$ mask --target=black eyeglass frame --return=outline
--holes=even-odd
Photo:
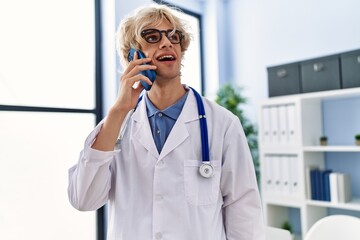
[[[165,33],[165,35],[169,40],[172,44],[178,44],[182,42],[184,38],[184,36],[182,32],[178,30],[170,29],[166,30],[152,29],[146,29],[141,32],[141,37],[144,38],[145,41],[151,44],[154,44],[159,42],[162,40],[163,34],[161,33]],[[160,36],[158,40],[156,41],[148,41],[146,38],[146,34],[150,33],[151,32],[157,32],[159,35]],[[171,36],[175,34],[178,34],[179,36],[179,41],[173,41],[171,37]],[[169,36],[170,33],[174,33],[170,36],[170,39]]]

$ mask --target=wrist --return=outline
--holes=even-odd
[[[132,108],[128,106],[124,106],[123,104],[116,103],[110,108],[109,113],[110,114],[115,114],[119,115],[124,114],[126,115]]]

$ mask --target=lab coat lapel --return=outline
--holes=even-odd
[[[136,111],[134,113],[132,117],[134,121],[134,137],[135,141],[137,140],[140,144],[150,152],[154,157],[158,158],[159,154],[154,141],[152,135],[149,122],[147,115],[146,109],[146,105],[144,100],[141,100],[139,104]]]
[[[187,123],[198,119],[198,113],[196,101],[195,97],[192,91],[190,89],[187,99],[179,116],[168,137],[164,145],[160,154],[159,160],[163,158],[177,147],[190,136],[187,128],[186,125]]]

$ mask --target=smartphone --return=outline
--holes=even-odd
[[[128,56],[128,60],[129,62],[133,60],[135,52],[139,53],[138,54],[138,59],[146,58],[145,54],[139,50],[137,50],[133,48],[132,47],[129,51]],[[139,73],[149,78],[151,82],[154,82],[156,78],[156,72],[153,70],[144,70]],[[145,81],[141,80],[140,81],[146,91],[150,90],[151,86],[152,85],[147,84]],[[144,63],[147,64],[149,63]]]

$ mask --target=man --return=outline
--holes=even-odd
[[[199,117],[196,96],[196,92],[181,84],[181,62],[190,40],[185,24],[175,16],[173,10],[163,5],[151,5],[137,11],[123,20],[120,24],[118,34],[118,51],[125,69],[121,77],[118,97],[106,117],[88,137],[78,163],[70,169],[69,198],[73,206],[82,211],[95,210],[108,203],[109,215],[108,240],[138,240],[159,239],[184,240],[264,240],[262,212],[253,163],[239,119],[227,110],[206,99],[199,96],[204,105],[206,115],[210,164],[210,170],[211,174],[204,177],[199,172],[199,168],[202,164],[203,151],[199,121],[205,121]],[[139,59],[136,53],[133,61],[128,62],[128,52],[131,48],[141,50],[147,58]],[[156,70],[156,80],[152,83],[149,78],[139,73],[146,70]],[[138,81],[142,80],[153,87],[139,100],[143,87]],[[118,137],[121,126],[127,126],[119,142]],[[134,110],[133,115],[127,115]]]

